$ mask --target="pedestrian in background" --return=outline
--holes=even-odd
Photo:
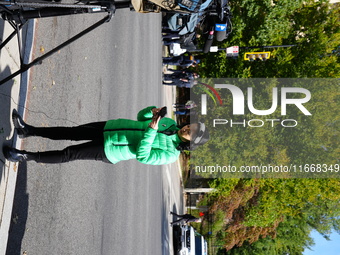
[[[197,107],[197,105],[194,101],[190,100],[188,100],[185,104],[181,103],[177,103],[173,104],[173,107],[176,109],[182,110],[183,109],[192,109],[196,107]]]
[[[171,226],[178,224],[186,224],[192,222],[201,222],[201,218],[197,218],[190,214],[179,215],[173,212],[170,212],[171,214],[176,216],[177,218],[177,220],[170,223]]]
[[[190,55],[191,56],[186,56],[180,55],[182,56],[168,57],[163,57],[163,64],[168,65],[172,65],[179,66],[185,68],[191,67],[191,66],[195,67],[196,65],[200,63],[200,60],[194,58],[194,56]]]
[[[171,75],[169,75],[165,74],[163,80],[163,85],[168,85],[180,87],[191,88],[197,84],[197,80],[196,79],[200,76],[196,73],[188,72],[182,72],[184,73],[179,73],[175,75],[177,76]]]

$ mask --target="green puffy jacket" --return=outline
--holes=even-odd
[[[175,148],[182,142],[177,133],[173,135],[167,135],[159,132],[166,131],[174,131],[179,130],[175,121],[169,118],[162,118],[159,123],[159,127],[158,131],[153,129],[148,126],[152,119],[152,110],[156,106],[150,106],[140,111],[137,116],[137,121],[133,120],[125,119],[108,120],[104,129],[104,148],[106,156],[111,163],[116,163],[122,160],[136,159],[140,162],[146,164],[157,165],[168,164],[174,162],[179,158],[180,151]]]

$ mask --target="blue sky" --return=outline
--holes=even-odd
[[[304,255],[340,255],[340,235],[336,233],[332,233],[330,237],[331,241],[328,241],[321,236],[318,232],[314,231],[313,231],[311,235],[314,240],[315,244],[315,245],[312,247],[313,251],[307,249],[303,254]]]

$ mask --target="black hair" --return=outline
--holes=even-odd
[[[186,151],[190,151],[194,149],[194,148],[191,147],[191,143],[189,142],[182,142],[175,148],[181,152]]]

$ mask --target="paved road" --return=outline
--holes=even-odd
[[[48,165],[32,163],[20,164],[10,237],[7,254],[49,254],[142,254],[172,254],[172,237],[168,222],[170,218],[168,214],[169,210],[181,211],[181,204],[179,176],[176,165],[161,167],[143,165],[135,161],[123,162],[114,165],[89,161],[85,162],[74,162],[61,165]],[[161,85],[161,16],[157,14],[142,14],[132,13],[126,10],[118,10],[114,18],[108,23],[44,61],[43,65],[35,67],[32,71],[26,115],[27,122],[39,126],[71,125],[122,117],[127,118],[136,118],[137,112],[145,106],[163,104],[163,89]],[[45,19],[38,21],[34,54],[38,55],[102,17],[94,15]],[[60,149],[72,142],[55,141],[39,138],[26,138],[23,147],[28,150],[39,150]]]

